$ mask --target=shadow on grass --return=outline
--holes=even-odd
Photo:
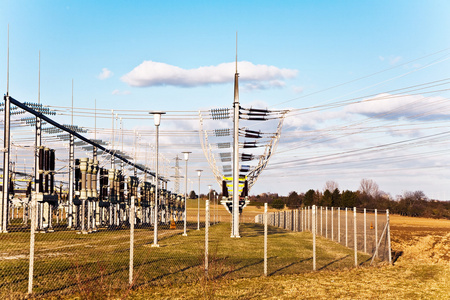
[[[201,266],[203,264],[197,263],[199,264],[194,264],[175,271],[173,272],[168,272],[155,277],[145,282],[138,284],[133,285],[136,287],[138,287],[147,285],[152,282],[154,282],[153,283],[166,277],[180,273],[181,273],[190,269],[193,268]],[[139,274],[139,269],[138,272]]]
[[[392,258],[392,264],[396,263],[397,260],[402,256],[404,252],[402,251],[393,251],[391,252]]]
[[[265,260],[261,259],[257,261],[249,264],[244,265],[236,269],[234,269],[228,272],[225,272],[214,277],[214,279],[218,279],[224,276],[229,274],[236,273],[246,268],[260,264],[264,262],[264,261]],[[235,263],[239,263],[243,261],[239,261]]]
[[[272,272],[267,275],[270,276],[274,275],[279,272],[292,266],[296,264],[299,264],[304,262],[309,261],[313,259],[312,257],[304,259],[303,259],[299,261],[295,262],[293,262]]]
[[[95,270],[100,269],[106,270],[108,268],[104,265],[108,265],[107,262],[101,261],[96,261],[98,262],[80,265],[75,262],[70,266],[59,270],[55,272],[48,272],[48,273],[36,276],[35,281],[39,281],[39,277],[46,275],[55,274],[64,272],[68,270],[72,270],[70,278],[70,283],[64,282],[64,286],[60,287],[56,287],[52,289],[46,289],[42,291],[37,292],[33,295],[37,296],[41,296],[58,292],[67,291],[73,291],[72,288],[80,285],[85,285],[89,283],[94,283],[103,282],[104,278],[109,278],[113,280],[112,276],[119,273],[128,271],[129,266],[125,265],[121,267],[109,271],[97,273],[91,276],[92,272],[86,272],[92,265],[97,265],[97,269],[96,267]],[[141,263],[139,267],[156,263],[164,259],[157,259]],[[83,280],[76,278],[77,275],[83,275]]]
[[[349,255],[345,255],[347,256],[342,257],[331,262],[325,265],[318,269],[318,270],[322,270],[328,267],[333,264],[343,260],[351,256]]]
[[[369,258],[365,260],[358,264],[361,266],[362,266],[367,263],[371,261],[372,259],[372,257],[369,257]]]
[[[264,225],[255,223],[241,223],[243,224],[240,224],[245,226],[246,227],[240,230],[241,237],[255,237],[264,236]],[[273,235],[278,234],[289,233],[290,231],[280,228],[272,226],[268,226],[268,235]]]

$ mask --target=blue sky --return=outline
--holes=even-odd
[[[95,98],[98,108],[115,109],[190,111],[206,110],[217,107],[231,107],[233,94],[232,80],[236,46],[236,30],[238,34],[238,59],[240,63],[241,104],[281,109],[302,109],[357,97],[369,98],[392,90],[448,78],[449,56],[450,37],[448,33],[450,5],[448,1],[140,1],[13,1],[2,0],[0,4],[0,91],[6,92],[6,44],[8,23],[10,27],[10,94],[20,101],[36,101],[38,86],[38,54],[41,50],[41,102],[51,106],[71,106],[71,81],[74,80],[74,99],[76,107],[93,108]],[[402,164],[394,158],[387,165],[379,166],[376,160],[357,166],[344,161],[341,152],[399,141],[443,131],[437,124],[436,111],[441,111],[444,126],[449,114],[441,109],[449,95],[447,91],[433,93],[434,100],[407,97],[397,98],[388,103],[380,101],[361,106],[328,107],[323,111],[293,115],[285,119],[285,130],[278,148],[281,154],[275,156],[251,192],[258,193],[267,191],[285,194],[293,190],[304,192],[310,188],[321,190],[328,179],[338,182],[341,189],[357,189],[361,178],[373,178],[382,189],[394,196],[406,190],[422,190],[430,197],[450,199],[450,190],[445,179],[449,177],[445,167],[450,161],[446,155],[427,156],[428,150],[450,148],[443,141],[430,142],[426,146],[393,149],[396,154],[408,152],[416,158]],[[192,169],[209,167],[201,154],[198,137],[165,136],[162,149],[170,158],[183,150],[181,146],[171,147],[171,143],[186,142],[194,153]],[[278,168],[294,158],[312,159],[320,153],[341,155],[331,163],[333,168],[319,164],[294,163],[284,172]],[[152,132],[152,120],[131,120],[124,117],[125,128]],[[168,119],[160,129],[198,129],[198,120],[175,121],[170,124]],[[435,110],[427,114],[428,121],[405,119],[405,115],[424,110],[418,103],[425,102]],[[301,144],[305,136],[330,134],[335,140],[323,139],[315,144]],[[358,121],[368,124],[362,133],[342,137],[343,130],[349,126],[355,130]],[[94,127],[93,118],[74,117],[79,126]],[[100,119],[97,126],[107,128],[111,126],[111,120]],[[379,114],[388,109],[397,110],[397,114],[384,117]],[[211,172],[205,172],[205,181],[214,184]],[[373,123],[367,123],[366,117],[376,110]],[[354,162],[364,158],[358,151],[353,157]],[[394,131],[401,124],[408,132]],[[149,135],[142,142],[154,142]],[[305,176],[298,171],[307,169]],[[211,130],[218,124],[209,124]],[[385,158],[388,153],[380,151]]]

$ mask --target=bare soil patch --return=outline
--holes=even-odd
[[[429,263],[433,264],[437,263],[450,264],[450,220],[442,220],[422,218],[414,218],[395,215],[391,217],[391,230],[392,250],[397,257],[399,262],[405,262],[403,263],[414,262]]]

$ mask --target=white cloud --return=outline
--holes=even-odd
[[[108,69],[106,68],[102,68],[102,72],[97,76],[100,80],[102,80],[112,77],[114,73]]]
[[[418,119],[425,120],[448,119],[450,118],[450,113],[448,113],[448,109],[449,103],[448,99],[441,97],[426,97],[419,95],[402,95],[380,94],[377,96],[359,103],[348,106],[346,110],[347,113],[359,114],[380,119]]]
[[[270,106],[267,102],[260,100],[252,100],[254,101],[243,103],[241,103],[242,106],[247,107],[257,108],[262,109],[266,109]]]
[[[326,122],[334,122],[342,120],[347,115],[341,111],[317,111],[309,113],[303,114],[299,118],[295,112],[287,115],[287,117],[284,122],[284,130],[313,130],[317,129],[321,126],[325,126],[325,124],[330,124]]]
[[[285,84],[283,81],[279,80],[271,80],[273,81],[266,82],[262,82],[252,81],[244,84],[243,87],[243,91],[262,90],[266,90],[272,88],[281,88],[285,86]]]
[[[388,57],[380,56],[378,57],[380,61],[384,61],[387,60],[391,66],[395,65],[403,59],[401,56],[395,56],[391,55]]]
[[[402,57],[400,56],[394,56],[396,57],[391,57],[389,62],[390,62],[391,65],[395,65],[396,64],[402,60]]]
[[[129,91],[121,91],[117,89],[116,89],[112,91],[112,95],[128,95],[132,93]]]
[[[229,83],[233,81],[235,70],[235,63],[224,63],[214,66],[207,66],[194,69],[183,69],[179,67],[163,63],[150,61],[145,61],[130,72],[121,77],[121,80],[131,86],[142,87],[169,85],[184,87],[190,87],[215,84]],[[282,80],[292,78],[296,76],[299,71],[292,69],[278,68],[274,66],[262,65],[255,65],[251,62],[243,61],[238,63],[238,71],[240,74],[240,80],[246,82],[254,84],[248,88],[259,88],[280,87],[285,85]]]
[[[303,93],[304,89],[304,87],[298,86],[293,86],[292,88],[295,93],[299,94]]]

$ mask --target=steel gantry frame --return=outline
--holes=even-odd
[[[69,153],[70,163],[69,170],[73,172],[74,168],[73,163],[74,159],[73,155],[74,139],[75,137],[86,143],[91,145],[96,149],[100,150],[145,173],[155,177],[157,176],[159,181],[167,183],[167,179],[157,175],[149,170],[144,166],[132,162],[123,156],[116,153],[116,151],[105,148],[100,144],[85,137],[73,130],[61,124],[46,116],[42,113],[15,99],[7,92],[4,98],[5,107],[4,112],[4,120],[5,124],[4,133],[3,166],[3,187],[2,196],[0,199],[0,232],[7,233],[9,190],[8,181],[9,175],[10,153],[10,112],[11,104],[33,115],[37,118],[36,127],[36,139],[40,140],[41,135],[40,124],[43,120],[44,121],[70,134],[70,148]],[[69,194],[73,194],[73,184],[69,183]],[[72,225],[72,221],[69,217],[69,229]],[[36,140],[36,144],[40,143]]]

